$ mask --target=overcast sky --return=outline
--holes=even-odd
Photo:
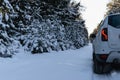
[[[86,7],[85,11],[83,13],[83,18],[84,18],[86,22],[86,26],[90,34],[92,32],[95,27],[96,27],[99,22],[100,24],[100,22],[104,17],[104,15],[106,11],[106,4],[111,0],[78,0],[76,1],[81,1],[82,4],[84,4],[82,5]]]

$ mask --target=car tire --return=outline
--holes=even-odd
[[[95,60],[94,61],[93,67],[94,73],[98,74],[102,74],[103,73],[104,65],[101,63]]]
[[[94,61],[93,66],[94,73],[98,74],[109,73],[111,73],[109,72],[113,69],[112,68],[111,64],[109,64],[98,62],[94,57],[94,59],[93,63]]]

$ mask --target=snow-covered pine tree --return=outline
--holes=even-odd
[[[7,35],[12,47],[12,42],[10,41],[19,41],[23,47],[27,50],[32,52],[33,53],[39,53],[48,52],[52,50],[57,51],[62,50],[79,48],[87,44],[88,42],[88,34],[84,24],[84,19],[83,21],[80,11],[81,7],[82,8],[80,3],[76,4],[73,3],[69,0],[8,0],[3,0],[3,2],[5,2],[9,5],[5,5],[6,7],[9,6],[8,9],[9,12],[7,12],[8,17],[6,17],[6,20],[8,21],[2,21],[3,24],[8,25],[8,29],[2,30],[3,32],[4,30]]]
[[[42,8],[41,6],[39,10],[42,12],[39,12],[40,16],[40,21],[36,21],[34,22],[38,22],[38,27],[39,25],[41,29],[42,30],[36,28],[37,30],[41,30],[40,31],[40,32],[38,31],[39,35],[39,40],[38,38],[37,42],[35,38],[35,46],[32,46],[32,52],[34,53],[43,52],[47,52],[51,50],[64,50],[72,48],[79,48],[87,44],[88,42],[88,37],[87,39],[88,34],[84,24],[84,20],[81,17],[81,13],[79,11],[81,7],[80,3],[76,4],[71,3],[70,5],[70,0],[68,0],[58,1],[58,3],[51,0],[46,0],[42,2]],[[33,28],[35,27],[34,24],[32,24]],[[58,5],[53,5],[55,3]],[[41,43],[40,45],[37,43]],[[34,42],[31,43],[34,44]],[[41,36],[41,41],[40,39]],[[33,32],[35,32],[34,30]]]
[[[0,0],[0,56],[3,57],[11,57],[14,52],[14,48],[16,47],[12,48],[14,47],[10,45],[15,45],[16,43],[16,41],[12,38],[17,29],[15,27],[13,23],[12,18],[16,17],[15,16],[14,13],[14,9],[13,8],[9,2],[8,0]]]

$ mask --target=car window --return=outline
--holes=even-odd
[[[120,28],[120,15],[111,15],[113,16],[109,16],[108,19],[108,24],[116,28]]]

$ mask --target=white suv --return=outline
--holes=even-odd
[[[93,68],[95,73],[102,73],[110,71],[111,67],[111,64],[119,64],[120,62],[120,14],[113,14],[109,15],[102,21],[100,25],[97,33],[94,40],[93,41],[93,61],[94,63]]]

